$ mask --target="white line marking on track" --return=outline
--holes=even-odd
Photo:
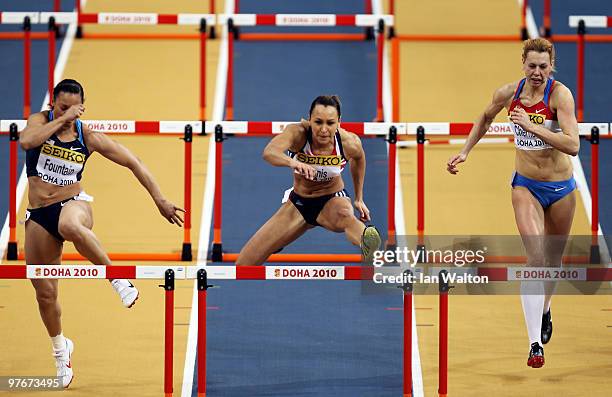
[[[59,82],[61,79],[73,44],[76,33],[76,23],[71,23],[68,26],[56,63],[54,71],[54,82]],[[9,217],[8,210],[0,235],[0,264],[3,261],[9,238]],[[18,180],[16,192],[16,210],[18,211],[24,195],[27,183],[25,165],[22,169]],[[41,110],[46,110],[49,102],[50,95],[47,91],[42,103]],[[86,0],[81,0],[83,8],[86,4]]]
[[[209,147],[205,189],[202,203],[202,215],[200,225],[200,236],[198,244],[197,265],[202,266],[206,265],[210,236],[215,186],[214,182],[215,168],[215,140],[209,137]],[[181,397],[192,397],[192,392],[196,357],[198,326],[197,316],[198,310],[198,302],[197,281],[194,280],[192,301],[185,358],[182,386]],[[221,29],[220,36],[220,46],[219,61],[217,67],[216,83],[212,119],[217,120],[223,120],[227,78],[228,58],[228,50],[227,45],[228,39],[226,29]],[[225,14],[233,14],[233,1],[225,1]]]
[[[416,326],[416,321],[413,321],[412,334],[412,360],[413,376],[412,393],[414,397],[424,397],[422,372],[418,340],[418,334]],[[389,70],[389,54],[388,45],[385,45],[383,57],[383,110],[384,120],[388,122],[392,121],[392,94]],[[396,158],[395,193],[395,210],[396,234],[401,236],[406,234],[403,204],[403,195],[400,175],[399,158]],[[380,0],[372,0],[372,8],[374,13],[383,14],[382,4]],[[413,296],[413,306],[412,316],[416,319],[414,308],[415,306]]]
[[[576,180],[578,190],[581,196],[584,207],[589,224],[592,224],[592,218],[591,214],[592,210],[592,199],[589,188],[579,156],[571,156],[571,158],[574,170],[574,177]],[[527,6],[527,16],[526,20],[528,33],[530,38],[535,38],[539,37],[539,31],[530,6]],[[611,260],[609,250],[605,239],[600,238],[600,251],[602,263],[610,263]],[[603,235],[601,224],[598,222],[598,234]],[[520,8],[522,5],[523,0],[517,0]]]

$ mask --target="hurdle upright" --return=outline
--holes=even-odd
[[[234,58],[233,54],[234,42],[238,37],[237,26],[273,26],[296,27],[328,27],[341,26],[376,27],[378,34],[376,45],[377,49],[377,89],[376,96],[377,100],[376,121],[383,121],[382,83],[383,79],[383,56],[385,41],[385,30],[387,26],[393,26],[393,15],[358,14],[354,15],[314,14],[225,14],[219,16],[219,24],[228,27],[228,66],[225,115],[225,119],[231,122],[234,118],[234,86],[233,82],[234,66]]]
[[[222,222],[223,182],[222,161],[224,134],[232,134],[237,137],[252,136],[271,136],[281,133],[288,122],[218,121],[206,121],[204,128],[205,133],[215,133],[215,191],[214,200],[212,262],[222,262],[235,261],[238,253],[224,253],[222,245]],[[389,144],[388,161],[388,207],[387,211],[388,237],[388,244],[395,245],[395,194],[396,152],[395,147],[397,140],[397,136],[406,133],[406,123],[341,122],[341,127],[363,138],[384,137]],[[357,254],[275,254],[270,257],[268,261],[319,262],[361,262],[361,255]]]

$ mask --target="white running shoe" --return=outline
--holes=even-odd
[[[61,381],[64,388],[68,388],[73,380],[73,371],[70,359],[74,349],[74,343],[69,339],[65,337],[66,347],[63,349],[58,351],[54,351],[53,355],[56,361],[57,376]]]
[[[111,283],[113,288],[119,295],[122,301],[123,305],[127,308],[131,308],[135,303],[139,296],[139,292],[137,288],[128,280],[124,279],[114,279]]]

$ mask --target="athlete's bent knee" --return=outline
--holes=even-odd
[[[344,227],[348,226],[352,220],[353,220],[354,216],[352,209],[353,208],[342,208],[337,212],[338,218],[338,223]]]
[[[83,241],[86,237],[86,229],[82,225],[74,224],[60,224],[58,228],[59,233],[68,241],[77,242],[77,243]]]

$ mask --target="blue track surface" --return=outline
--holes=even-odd
[[[239,13],[272,14],[294,13],[309,14],[365,14],[365,1],[357,0],[328,1],[314,0],[309,1],[297,0],[288,0],[244,1],[240,0]],[[262,27],[245,27],[241,29],[246,32],[332,32],[336,33],[359,32],[363,32],[363,29],[359,28],[346,26],[334,27],[278,27],[264,26]]]
[[[612,118],[609,93],[612,92],[612,80],[609,75],[612,68],[612,58],[609,54],[612,50],[612,43],[585,43],[585,82],[584,117],[586,122],[611,122]],[[553,34],[575,34],[577,29],[569,27],[569,15],[610,15],[609,3],[596,0],[583,0],[578,3],[570,0],[556,0],[552,3],[551,20],[551,30]],[[602,140],[600,146],[600,221],[604,234],[609,235],[612,231],[612,208],[609,204],[612,200],[612,159],[609,154],[612,153],[612,143],[608,140]],[[577,54],[576,43],[559,43],[555,45],[557,50],[557,67],[558,71],[555,76],[570,88],[576,96],[576,62]],[[590,187],[591,167],[591,144],[585,140],[581,140],[580,158]],[[537,23],[541,24],[543,12],[543,0],[537,0],[529,3],[532,8]],[[597,29],[589,28],[586,34],[612,34],[612,29]]]
[[[2,62],[0,62],[0,76],[2,76],[2,84],[0,84],[0,119],[21,119],[23,115],[23,97],[24,85],[23,68],[24,56],[22,40],[0,40],[0,51]],[[47,42],[43,40],[33,40],[31,51],[31,106],[32,112],[40,111],[47,87]],[[5,217],[8,211],[9,151],[9,135],[0,135],[0,193],[0,225],[4,224]],[[12,1],[0,0],[0,11],[52,11],[53,1],[44,2],[29,0]],[[0,25],[0,32],[15,32],[23,30],[21,25]],[[32,31],[43,31],[47,29],[45,25],[32,25]],[[23,165],[23,152],[18,150],[19,160],[18,171]],[[62,40],[58,40],[56,46],[56,58],[62,44]],[[68,11],[68,5],[64,0],[63,11]]]
[[[222,288],[209,290],[208,304],[219,309],[208,311],[207,326],[208,368],[207,375],[208,379],[207,392],[216,396],[398,396],[401,392],[401,354],[402,332],[401,311],[384,310],[390,305],[401,306],[401,295],[361,295],[359,282],[291,282],[247,281],[219,283]]]
[[[289,117],[289,120],[297,120],[301,117],[307,117],[310,103],[316,96],[324,94],[339,94],[343,102],[342,119],[348,121],[359,121],[374,120],[376,113],[376,49],[373,42],[238,42],[235,46],[235,119],[254,120],[276,120],[280,117]]]
[[[209,304],[220,308],[208,312],[208,393],[220,396],[394,396],[401,394],[401,361],[402,321],[401,312],[385,309],[401,306],[401,293],[385,294],[366,294],[361,282],[224,282],[221,289],[209,291]],[[371,120],[375,117],[376,51],[373,42],[310,43],[306,42],[288,43],[237,42],[235,49],[235,118],[241,120],[296,120],[307,115],[310,102],[319,94],[338,94],[343,99],[343,120]],[[248,239],[279,207],[284,190],[293,185],[290,169],[271,167],[260,158],[268,138],[232,138],[224,143],[224,211],[223,234],[224,251],[237,252]],[[386,230],[386,145],[381,139],[363,139],[367,160],[364,197],[380,230]],[[341,2],[341,9],[335,4],[319,1],[305,3],[275,1],[260,3],[242,1],[241,12],[271,13],[276,12],[304,12],[361,13],[363,1]],[[342,235],[316,228],[286,248],[284,252],[339,253],[359,253]],[[352,183],[348,170],[343,178],[352,196]]]
[[[401,312],[386,308],[401,306],[401,294],[368,294],[361,283],[333,281],[309,282],[244,282],[216,282],[222,288],[209,290],[208,304],[216,309],[208,311],[208,393],[215,396],[394,396],[401,395]],[[312,43],[275,43],[237,42],[236,47],[235,118],[246,120],[293,120],[306,116],[311,99],[320,94],[335,93],[343,98],[343,118],[348,121],[371,120],[375,114],[375,48],[372,42]],[[259,156],[267,140],[259,138],[232,138],[224,144],[224,249],[235,252],[279,206],[283,191],[291,185],[290,170],[268,166]],[[587,44],[585,116],[588,121],[610,121],[611,63],[610,44]],[[22,42],[0,41],[2,83],[0,87],[0,118],[20,118],[22,111]],[[364,197],[380,230],[386,230],[386,155],[384,142],[363,140],[368,162]],[[364,1],[358,0],[337,2],[284,0],[265,1],[241,0],[241,12],[272,13],[363,13]],[[342,236],[318,229],[310,231],[285,252],[357,252]],[[603,141],[601,147],[601,222],[605,233],[612,229],[612,156],[612,141]],[[46,88],[46,43],[37,40],[33,44],[32,75],[32,110],[39,110]],[[557,78],[575,91],[575,44],[558,44]],[[573,33],[567,26],[567,15],[578,13],[572,0],[556,0],[553,4],[553,33]],[[4,11],[49,10],[52,2],[0,0],[0,9]],[[605,1],[580,1],[579,14],[609,14]],[[3,220],[7,210],[8,168],[0,174],[0,213]],[[580,155],[588,178],[590,174],[590,145],[583,141]],[[8,136],[0,136],[0,162],[8,164]],[[537,20],[541,20],[541,2],[530,2]],[[19,30],[15,26],[0,26],[0,31]],[[346,171],[345,181],[351,192],[353,186]],[[608,29],[592,33],[611,33]],[[347,28],[338,31],[360,31]]]
[[[264,1],[254,0],[240,0],[240,13],[276,14],[274,13],[310,13],[321,14],[325,13],[336,14],[363,14],[365,11],[365,0],[344,0],[335,2],[319,0],[312,0],[308,1],[298,0],[268,0]]]

